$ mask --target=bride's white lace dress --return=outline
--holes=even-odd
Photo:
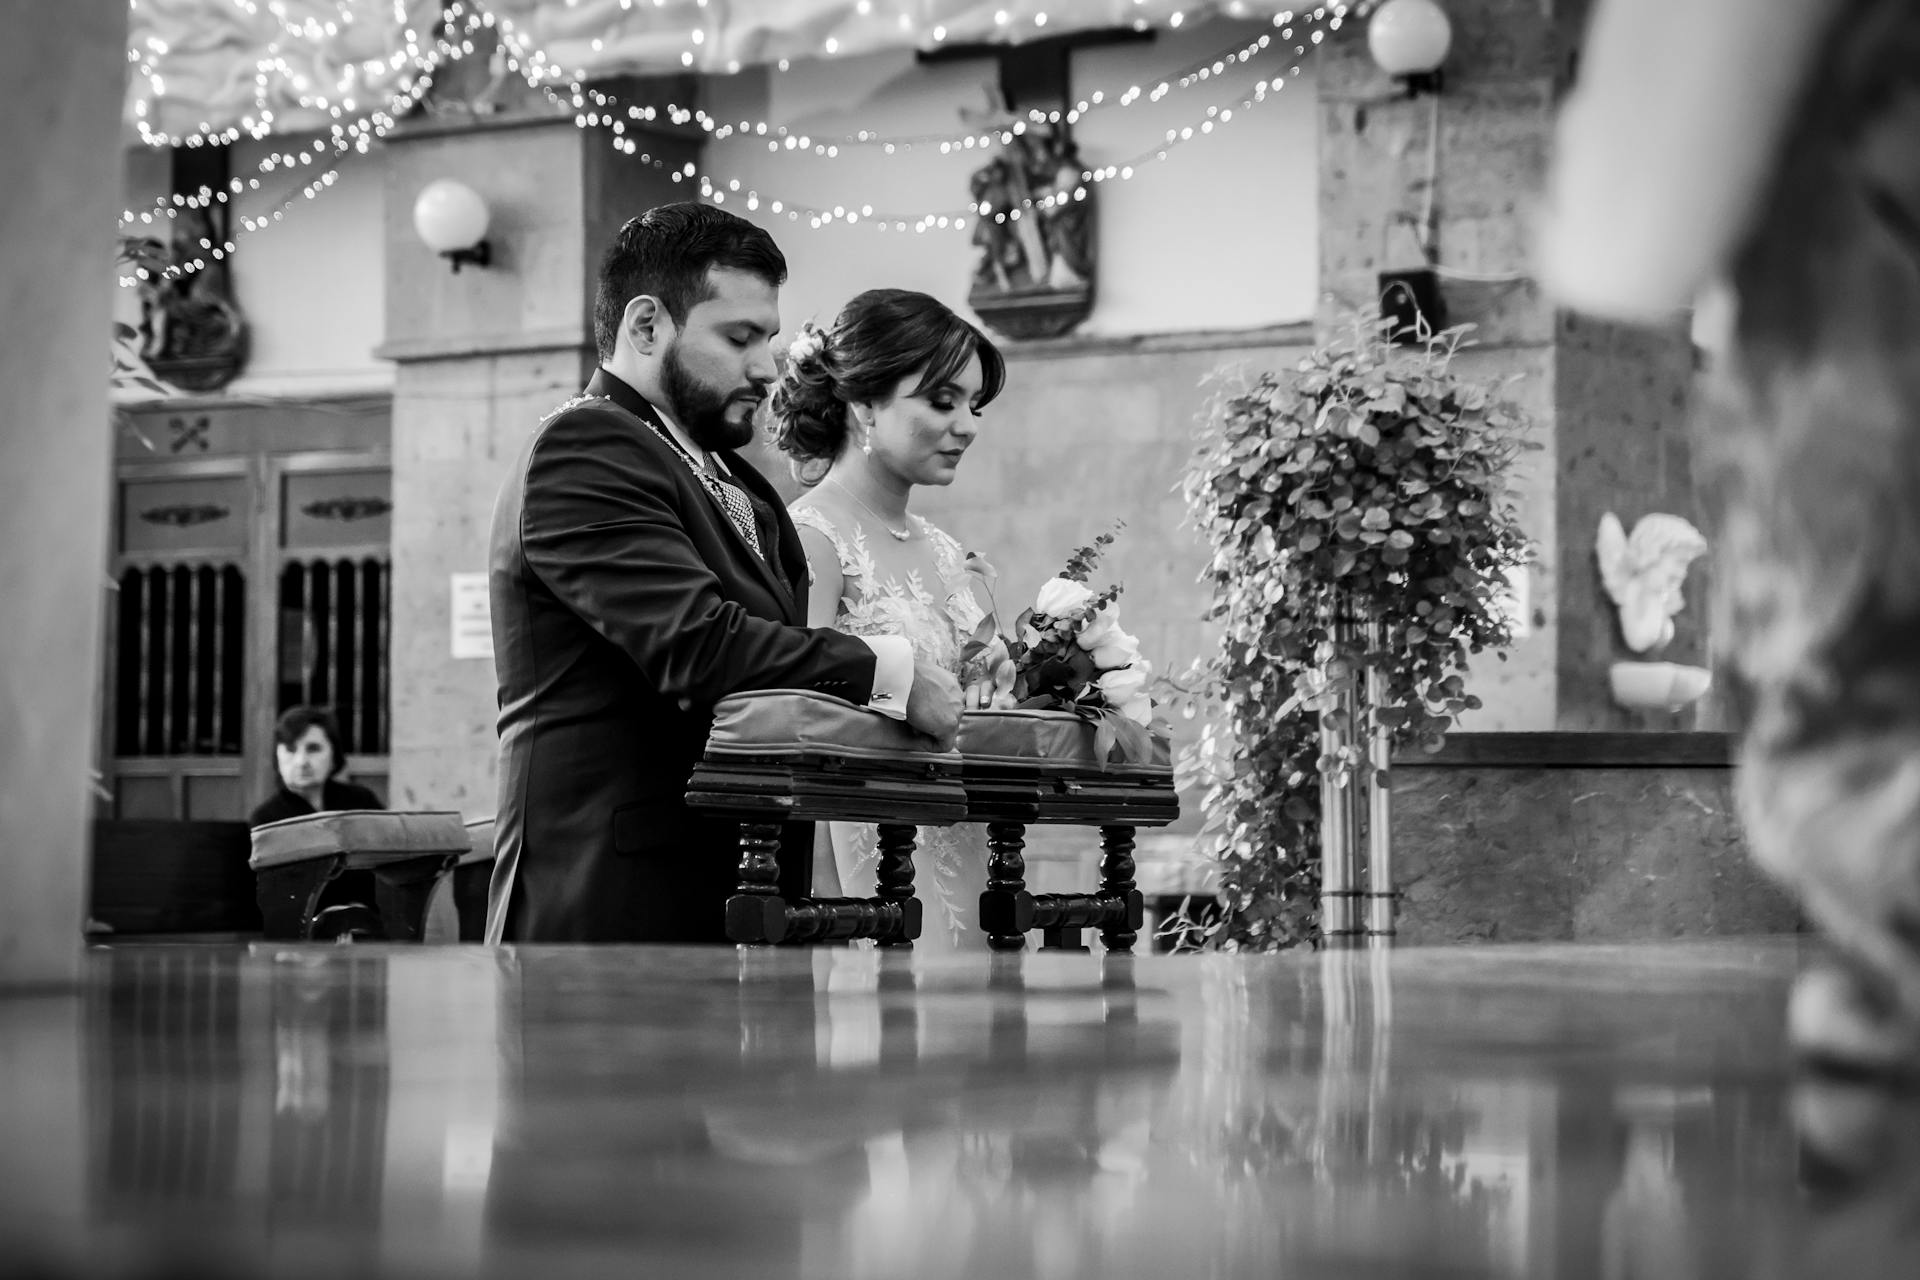
[[[792,508],[793,522],[820,532],[833,544],[844,581],[833,626],[857,636],[901,635],[909,639],[917,656],[962,676],[962,651],[986,613],[973,593],[974,575],[966,568],[967,554],[958,541],[928,521],[909,515],[912,525],[931,548],[939,580],[927,584],[916,571],[904,580],[877,572],[863,528],[841,529],[816,506]],[[987,842],[983,825],[961,824],[945,828],[921,828],[914,859],[916,893],[923,906],[923,931],[916,948],[925,951],[986,950],[986,938],[978,923],[979,901],[986,882]],[[876,891],[877,835],[873,824],[830,823],[833,854],[844,896],[872,896]]]

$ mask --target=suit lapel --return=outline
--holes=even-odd
[[[685,473],[685,478],[738,551],[737,558],[747,562],[784,608],[783,622],[796,623],[804,620],[794,589],[780,577],[767,558],[757,553],[728,515],[719,499],[699,480],[675,450],[670,450],[674,466]],[[778,495],[759,473],[730,450],[723,455],[735,481],[770,503],[778,533],[778,546],[768,549],[770,555],[781,555],[786,547],[798,541]],[[665,427],[652,405],[632,387],[602,367],[596,370],[585,391],[589,395],[602,396],[664,433]]]

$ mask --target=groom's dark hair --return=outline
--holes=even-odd
[[[718,266],[750,272],[777,287],[785,282],[788,264],[767,231],[725,210],[693,201],[659,205],[625,223],[602,258],[595,301],[594,325],[599,359],[604,363],[612,358],[621,321],[628,303],[638,295],[657,297],[677,324],[683,324],[691,308],[711,295],[708,269]]]

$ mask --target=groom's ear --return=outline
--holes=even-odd
[[[672,336],[673,323],[670,315],[657,297],[643,294],[630,299],[623,314],[622,329],[637,352],[644,355],[652,355],[663,349]]]

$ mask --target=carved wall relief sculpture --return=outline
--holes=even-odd
[[[974,268],[968,303],[996,331],[1016,340],[1059,336],[1071,331],[1090,314],[1094,293],[1094,185],[1083,180],[1082,162],[1067,124],[1029,123],[972,175]],[[1011,112],[992,119],[969,121],[1007,132],[1014,123]]]
[[[1674,617],[1684,605],[1683,587],[1690,563],[1708,549],[1704,536],[1686,519],[1666,513],[1652,513],[1638,520],[1630,536],[1613,512],[1601,517],[1596,546],[1602,582],[1617,611],[1621,634],[1632,653],[1655,653],[1673,639]],[[1616,703],[1629,708],[1677,711],[1706,693],[1711,675],[1705,668],[1667,662],[1619,662],[1610,667],[1609,680]]]
[[[243,366],[248,350],[248,329],[243,315],[233,300],[226,258],[213,259],[205,246],[227,244],[228,205],[216,204],[208,208],[182,207],[175,220],[170,259],[175,265],[205,260],[205,267],[172,279],[156,276],[141,285],[141,356],[155,377],[182,390],[202,392],[218,389],[233,380]]]

